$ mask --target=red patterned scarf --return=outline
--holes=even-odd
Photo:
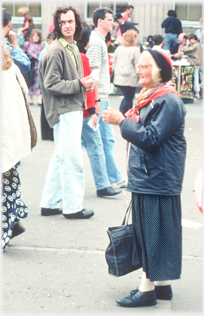
[[[135,106],[125,113],[125,115],[127,118],[131,118],[135,120],[135,121],[139,123],[139,115],[140,109],[147,105],[148,104],[153,100],[170,92],[179,95],[179,94],[172,85],[168,82],[169,83],[162,83],[149,89],[145,88],[142,89],[137,99]]]

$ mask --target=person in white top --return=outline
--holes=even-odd
[[[169,55],[170,57],[170,51],[168,50],[164,50],[163,48],[164,42],[165,44],[164,38],[160,35],[155,35],[153,36],[153,40],[154,46],[151,48],[154,50],[161,50],[166,52],[168,56]]]
[[[25,231],[25,229],[20,223],[20,218],[26,218],[28,213],[28,208],[21,199],[21,186],[19,174],[16,165],[19,161],[31,153],[31,143],[30,130],[24,97],[22,91],[23,90],[26,96],[28,92],[28,88],[19,68],[15,65],[8,49],[2,43],[2,118],[3,116],[2,125],[2,195],[2,251],[5,251],[5,248],[13,237],[17,236]]]

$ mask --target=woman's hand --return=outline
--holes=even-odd
[[[109,110],[104,110],[102,114],[102,119],[105,123],[109,124],[120,125],[120,124],[125,118],[124,116],[120,111],[112,109],[112,108],[107,109]]]

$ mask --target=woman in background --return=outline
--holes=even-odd
[[[21,27],[21,31],[23,32],[25,41],[29,41],[32,30],[34,29],[33,18],[29,12],[29,8],[28,8],[25,6],[21,6],[18,10],[19,13],[24,16],[24,20],[23,27]]]
[[[2,109],[2,115],[3,119],[2,124],[2,202],[2,251],[4,251],[11,238],[17,236],[25,231],[25,229],[20,223],[20,219],[27,217],[28,212],[28,208],[21,199],[21,185],[18,170],[15,165],[23,158],[31,153],[31,145],[30,128],[23,94],[21,88],[26,95],[28,91],[26,83],[18,67],[14,63],[8,51],[3,44],[2,49],[2,94],[3,98]]]
[[[133,30],[127,30],[123,35],[123,43],[115,50],[114,55],[113,69],[114,73],[114,77],[113,84],[121,89],[124,95],[124,97],[120,105],[120,110],[124,115],[133,105],[133,101],[135,93],[138,80],[138,75],[137,77],[135,66],[138,62],[140,54],[140,48],[136,46],[137,32]]]
[[[40,30],[38,29],[34,29],[31,34],[30,39],[30,41],[26,41],[23,46],[23,51],[27,54],[29,58],[34,57],[35,59],[35,81],[33,85],[29,88],[30,104],[31,105],[33,105],[33,96],[36,95],[38,96],[38,105],[41,105],[42,102],[41,91],[39,88],[38,80],[38,68],[39,60],[38,62],[39,55],[42,50],[44,47],[44,45],[42,43],[42,34]]]

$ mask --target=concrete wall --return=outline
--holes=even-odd
[[[159,34],[165,36],[165,32],[161,27],[162,22],[167,18],[167,13],[169,9],[174,9],[174,6],[172,2],[167,2],[151,3],[146,1],[142,2],[145,4],[137,3],[136,0],[131,2],[132,5],[134,5],[134,11],[132,17],[132,23],[140,23],[135,26],[139,29],[139,33],[138,42],[144,42],[149,35]],[[48,29],[53,20],[53,13],[56,9],[58,5],[62,5],[67,3],[66,1],[58,3],[55,1],[48,2],[43,0],[42,5],[42,23],[41,30],[42,28],[43,39],[45,40],[47,35]],[[73,1],[73,0],[68,2],[69,5],[74,7],[80,13],[83,20],[85,20],[85,13],[86,11],[85,6],[85,2],[77,0]],[[187,33],[187,34],[194,33],[196,29],[192,27],[184,28],[183,27],[183,31]]]
[[[43,39],[46,39],[47,34],[49,27],[53,22],[53,14],[58,6],[60,6],[64,4],[74,7],[80,13],[82,17],[83,20],[84,18],[84,5],[81,1],[79,4],[77,0],[76,1],[62,2],[59,3],[55,2],[48,3],[46,0],[46,2],[42,2],[41,6],[42,14],[42,29]]]
[[[167,11],[173,8],[172,4],[165,3],[163,4],[153,4],[147,3],[145,4],[136,4],[138,5],[133,4],[134,6],[134,13],[132,19],[133,23],[139,23],[139,24],[135,26],[137,27],[139,31],[139,35],[138,42],[144,42],[146,38],[150,35],[159,34],[165,36],[164,29],[161,28],[161,25],[164,19],[167,18]]]

